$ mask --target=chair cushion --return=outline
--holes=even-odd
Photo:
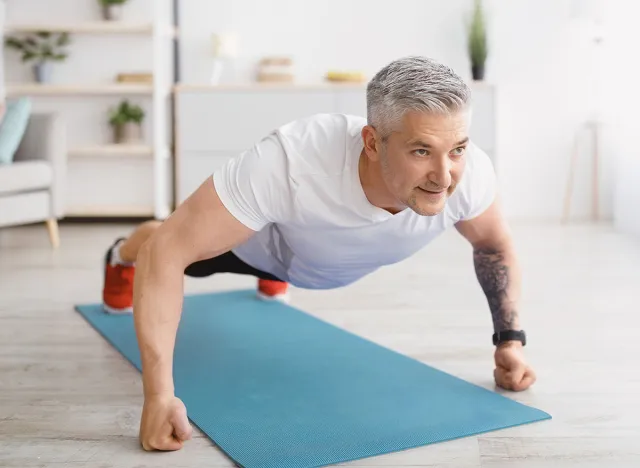
[[[4,165],[12,163],[15,154],[18,148],[26,130],[31,112],[31,101],[27,98],[22,98],[8,103],[5,114],[0,125],[0,165]]]
[[[22,161],[7,165],[0,165],[0,195],[30,191],[49,188],[53,180],[53,170],[50,164],[45,161],[37,161]]]

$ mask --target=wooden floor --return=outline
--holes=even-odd
[[[492,468],[505,467],[640,467],[640,241],[614,234],[608,226],[556,227],[519,225],[513,226],[524,272],[522,316],[530,341],[526,352],[540,379],[530,391],[508,396],[552,413],[552,420],[360,461],[347,466],[478,467]],[[130,225],[62,225],[60,250],[51,251],[44,225],[0,230],[0,467],[218,467],[234,465],[200,433],[179,453],[146,453],[139,448],[137,434],[142,401],[140,375],[73,310],[74,303],[99,301],[103,251],[116,235],[129,233]],[[322,292],[294,290],[292,303],[327,321],[472,382],[493,389],[490,315],[474,276],[469,247],[452,231],[410,260],[381,271],[345,289]],[[250,278],[226,275],[215,278],[187,280],[187,292],[192,292],[252,286]]]

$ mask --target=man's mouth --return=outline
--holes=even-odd
[[[446,189],[438,190],[433,190],[425,189],[421,187],[418,187],[420,190],[428,194],[434,195],[438,195],[442,194],[446,192]]]

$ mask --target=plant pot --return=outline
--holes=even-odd
[[[102,7],[103,15],[104,19],[110,21],[118,21],[122,19],[123,15],[123,5],[103,5]]]
[[[39,62],[33,66],[33,72],[35,81],[39,83],[46,83],[50,82],[51,78],[52,71],[52,67],[50,62],[44,61],[46,62]]]
[[[114,126],[114,139],[116,144],[136,144],[141,142],[142,138],[142,128],[140,124],[134,123],[128,123]]]
[[[480,64],[478,65],[472,65],[472,76],[474,81],[480,81],[484,79],[485,72],[485,68],[484,64]]]

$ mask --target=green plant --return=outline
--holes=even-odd
[[[488,55],[488,51],[486,23],[484,12],[482,4],[482,0],[474,0],[474,5],[471,20],[468,26],[468,51],[472,66],[481,67],[484,65]]]
[[[104,6],[117,5],[121,5],[127,2],[129,0],[98,0],[100,4]]]
[[[56,34],[46,31],[41,31],[21,39],[17,37],[7,37],[5,41],[5,45],[10,48],[22,53],[22,62],[35,61],[41,63],[47,61],[61,61],[69,57],[64,49],[70,42],[70,37],[67,32]]]
[[[117,108],[112,111],[110,117],[110,124],[113,126],[117,126],[129,123],[135,123],[140,124],[144,120],[145,114],[144,110],[140,106],[131,104],[128,100],[123,100]]]

